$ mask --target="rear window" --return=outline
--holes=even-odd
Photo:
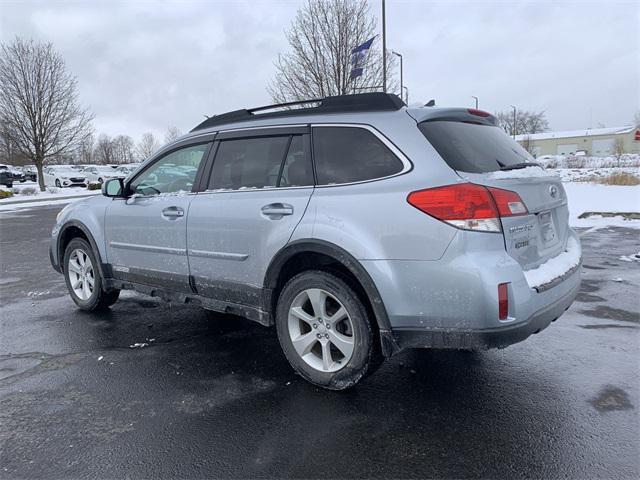
[[[535,160],[519,144],[505,133],[500,127],[481,125],[451,121],[428,121],[420,123],[418,127],[427,139],[449,166],[454,170],[472,173],[481,173],[497,171],[504,167],[525,162],[531,162]]]

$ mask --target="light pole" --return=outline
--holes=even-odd
[[[475,108],[477,111],[478,107],[478,98],[479,97],[471,95],[473,96],[470,96],[475,99]]]
[[[387,73],[386,68],[387,64],[386,55],[386,25],[385,0],[382,0],[382,32],[383,66],[383,92],[386,93],[387,89]]]
[[[513,109],[513,137],[515,140],[516,132],[517,121],[516,112],[516,106],[512,105],[511,106]]]
[[[400,96],[402,100],[403,90],[403,56],[399,53],[395,51],[392,50],[392,53],[400,58],[400,83],[401,83],[400,87],[401,91],[400,90],[401,95]]]

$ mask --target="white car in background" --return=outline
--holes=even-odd
[[[97,182],[102,183],[108,179],[117,177],[116,170],[117,170],[108,165],[100,165],[96,166],[91,166],[85,167],[82,171],[82,173],[86,178],[89,182]]]
[[[115,169],[114,175],[113,178],[125,178],[139,168],[140,164],[131,164],[127,165],[122,165]]]
[[[68,166],[46,166],[43,171],[44,182],[46,186],[64,187],[77,186],[85,187],[87,184],[87,180],[83,172],[81,172]]]

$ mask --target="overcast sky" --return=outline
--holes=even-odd
[[[291,0],[217,1],[133,1],[125,2],[0,0],[0,41],[10,41],[15,35],[53,42],[78,80],[81,100],[94,112],[96,133],[128,134],[137,139],[146,130],[162,136],[167,126],[175,125],[185,132],[204,119],[203,115],[271,103],[265,87],[274,74],[273,60],[288,48],[284,34],[302,1]],[[387,46],[404,54],[404,76],[411,102],[435,99],[439,106],[472,106],[472,94],[480,98],[480,107],[493,112],[510,108],[511,103],[522,109],[545,110],[553,131],[629,124],[640,105],[640,2],[583,2],[542,1],[444,2],[387,0]],[[380,0],[369,0],[374,15],[379,15]]]

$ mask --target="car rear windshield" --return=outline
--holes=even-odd
[[[505,133],[500,127],[474,124],[455,121],[446,121],[434,120],[420,123],[418,127],[431,144],[450,167],[457,171],[472,173],[481,173],[497,171],[504,167],[525,162],[533,162],[533,158],[514,140]]]

